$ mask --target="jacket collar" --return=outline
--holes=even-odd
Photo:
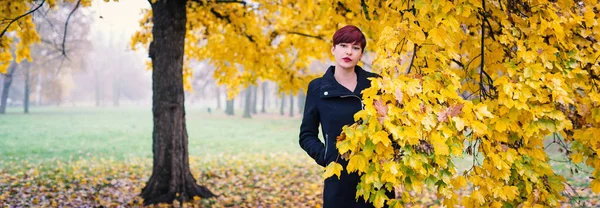
[[[335,66],[330,66],[325,73],[322,78],[320,90],[320,98],[336,97],[345,96],[350,96],[354,95],[360,97],[361,91],[365,88],[370,85],[370,81],[367,79],[367,75],[366,71],[357,65],[354,69],[357,76],[357,85],[354,92],[352,92],[337,82],[334,77],[335,70]]]

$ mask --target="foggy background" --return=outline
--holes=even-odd
[[[56,11],[51,11],[45,6],[33,14],[42,41],[31,47],[33,62],[29,63],[25,60],[17,64],[14,70],[0,76],[0,92],[8,87],[7,107],[24,106],[28,82],[29,90],[29,106],[33,108],[41,106],[77,107],[86,106],[106,107],[117,106],[143,106],[147,107],[152,105],[152,91],[151,72],[146,65],[150,62],[145,48],[139,46],[135,52],[131,47],[131,36],[140,28],[139,21],[142,17],[142,9],[149,9],[147,0],[128,0],[115,3],[107,3],[103,1],[94,1],[92,7],[78,9],[71,18],[66,36],[65,47],[65,57],[62,53],[62,40],[64,33],[64,24],[74,4],[60,4]],[[214,68],[205,60],[191,64],[193,70],[192,91],[186,91],[186,106],[217,109],[224,109],[226,104],[226,87],[216,85],[213,75]],[[261,110],[264,96],[265,109],[282,114],[291,109],[289,104],[294,103],[295,107],[293,111],[302,112],[304,99],[303,92],[297,92],[293,99],[288,94],[283,97],[277,93],[277,86],[271,82],[261,82],[252,91],[253,108]],[[234,98],[234,109],[238,110],[244,106],[246,89]],[[313,63],[310,68],[315,73],[322,74],[331,63]],[[6,77],[12,77],[12,82],[7,86]],[[365,68],[369,70],[369,65],[365,63]],[[372,59],[364,56],[363,60]]]

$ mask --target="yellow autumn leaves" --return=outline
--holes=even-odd
[[[84,160],[68,161],[45,159],[31,163],[24,160],[3,160],[0,169],[0,207],[32,206],[37,207],[142,207],[143,199],[138,195],[151,174],[152,160],[148,158],[129,158],[125,161],[91,157]],[[180,205],[186,207],[321,207],[323,186],[320,180],[319,168],[311,163],[311,159],[302,154],[296,153],[259,154],[253,153],[239,153],[241,154],[209,155],[200,157],[194,156],[190,157],[190,167],[197,183],[208,186],[218,197],[207,199],[197,197],[193,200]],[[179,200],[169,204],[160,204],[155,207],[180,207]]]
[[[39,42],[40,38],[37,33],[31,16],[27,16],[22,18],[17,21],[13,21],[13,20],[29,11],[29,5],[38,5],[30,3],[34,1],[2,1],[0,4],[0,11],[3,15],[3,19],[0,23],[0,32],[2,33],[2,37],[0,37],[0,73],[5,73],[8,67],[13,59],[17,62],[27,59],[31,60],[30,50],[29,46],[34,43]],[[10,52],[12,48],[14,52]]]
[[[9,0],[5,1],[0,1],[0,14],[2,14],[2,21],[0,21],[0,33],[3,33],[0,37],[0,73],[5,73],[12,60],[18,63],[25,59],[31,62],[32,61],[30,47],[40,41],[40,38],[33,20],[33,16],[31,13],[35,10],[39,12],[38,8],[55,8],[57,3],[74,3],[76,0],[61,0],[57,2],[56,0],[37,1],[31,0]],[[80,2],[82,7],[87,7],[91,5],[92,0],[84,0]]]
[[[369,200],[379,207],[385,204],[397,206],[417,200],[409,194],[403,194],[396,199],[386,199],[382,191],[394,188],[421,193],[425,187],[434,188],[448,206],[458,203],[460,197],[454,192],[470,183],[473,193],[459,201],[469,207],[521,204],[528,206],[556,206],[562,199],[564,178],[550,168],[544,142],[549,135],[569,145],[568,157],[593,169],[590,187],[595,192],[600,192],[600,140],[600,95],[600,49],[599,2],[590,0],[574,1],[563,0],[497,1],[463,0],[453,1],[424,0],[383,2],[372,0],[314,1],[256,1],[259,7],[248,9],[240,4],[190,3],[185,47],[186,61],[210,59],[217,68],[215,75],[219,83],[228,85],[234,94],[238,86],[253,83],[260,79],[276,80],[281,89],[295,90],[303,87],[311,78],[309,67],[310,62],[327,58],[330,45],[329,38],[339,25],[356,24],[366,33],[369,42],[367,49],[376,53],[372,66],[384,78],[373,80],[372,88],[363,91],[365,109],[354,116],[363,123],[344,128],[345,137],[336,144],[340,152],[350,162],[345,170],[338,163],[326,167],[325,176],[338,175],[342,171],[357,171],[362,174],[358,196]],[[30,17],[18,20],[20,27],[11,24],[7,34],[0,39],[0,72],[4,72],[13,56],[9,51],[14,47],[17,61],[29,57],[29,46],[38,40]],[[2,1],[0,11],[10,19],[25,13],[34,1]],[[133,43],[147,44],[151,40],[149,20],[151,16],[147,10],[140,33],[133,37]],[[464,153],[474,157],[472,167],[462,175],[458,173],[452,159]]]
[[[214,77],[218,84],[226,85],[229,96],[233,96],[245,87],[263,80],[273,80],[282,92],[291,92],[295,93],[305,87],[309,81],[316,77],[309,67],[314,60],[324,60],[330,47],[328,40],[336,26],[323,19],[317,21],[313,15],[302,11],[306,7],[318,10],[317,16],[329,13],[327,4],[310,1],[306,2],[274,1],[259,1],[254,3],[261,5],[255,9],[249,9],[249,5],[238,3],[209,2],[203,3],[189,1],[187,11],[187,29],[185,47],[185,66],[197,61],[208,60],[215,68]],[[151,10],[147,10],[140,24],[142,28],[132,38],[132,46],[139,44],[146,47],[151,41]],[[191,70],[184,72],[184,77],[191,77]],[[189,83],[189,78],[183,81]]]
[[[582,162],[593,168],[591,185],[592,191],[599,192],[600,164],[599,153],[600,147],[598,129],[600,117],[598,95],[600,44],[599,14],[589,11],[598,10],[600,3],[592,1],[572,2],[568,1],[488,2],[464,0],[460,1],[400,1],[395,5],[379,6],[373,1],[364,1],[369,11],[390,11],[377,19],[361,25],[371,31],[381,31],[373,37],[377,54],[373,66],[384,78],[373,80],[371,88],[363,91],[366,108],[354,117],[363,122],[343,129],[346,139],[338,142],[340,153],[351,159],[356,155],[364,156],[369,165],[366,171],[358,170],[362,177],[358,194],[366,197],[375,194],[383,188],[393,187],[407,191],[420,191],[424,186],[435,189],[448,206],[460,201],[451,193],[465,186],[450,181],[461,176],[457,173],[451,157],[461,157],[464,152],[473,159],[473,164],[464,174],[465,183],[471,184],[472,195],[460,199],[462,205],[469,207],[513,205],[538,206],[555,206],[562,201],[565,179],[550,167],[548,154],[544,150],[548,145],[569,144],[567,154],[575,163]],[[398,199],[389,199],[387,205],[409,203],[416,199],[403,195]],[[380,130],[391,135],[391,149],[381,143]],[[390,162],[395,164],[394,172],[382,167]],[[351,168],[364,167],[356,162]],[[545,140],[549,137],[555,138],[552,143]]]

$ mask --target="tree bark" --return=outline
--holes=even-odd
[[[10,87],[12,83],[12,77],[17,66],[16,62],[13,61],[8,69],[7,74],[4,75],[4,80],[2,94],[0,98],[0,114],[4,114],[6,113],[7,101],[10,88]]]
[[[29,62],[25,62],[23,70],[25,70],[25,74],[24,93],[24,99],[23,101],[24,113],[27,114],[29,113],[30,91],[30,71],[31,65]]]
[[[248,86],[245,91],[246,91],[245,96],[244,112],[242,117],[245,118],[251,118],[252,99],[252,86]]]
[[[298,103],[297,101],[298,107],[298,111],[301,116],[303,113],[305,102],[306,100],[306,96],[304,92],[300,92],[298,96]]]
[[[4,83],[4,74],[1,74],[0,72],[0,83]],[[3,84],[0,84],[0,92],[4,91],[3,90]]]
[[[284,109],[285,103],[285,99],[286,95],[284,94],[283,93],[281,97],[280,108],[280,114],[281,116],[285,115]]]
[[[257,102],[258,96],[256,95],[258,95],[257,91],[258,87],[256,85],[252,85],[252,107],[251,111],[252,109],[252,114],[257,114]]]
[[[266,113],[266,105],[267,101],[266,103],[267,97],[267,84],[268,83],[264,82],[262,84],[262,106],[261,113]]]
[[[240,101],[239,104],[239,108],[243,108],[245,103],[246,102],[242,99],[245,99],[245,95],[246,91],[245,90],[241,92],[239,92],[241,93],[237,96]]]
[[[37,106],[42,106],[43,103],[42,102],[43,95],[42,94],[42,87],[44,83],[44,77],[41,70],[38,70],[36,83],[36,87],[35,92],[36,90],[36,101],[35,101]]]
[[[293,93],[290,93],[290,101],[289,103],[290,107],[289,112],[289,116],[292,117],[294,116],[294,97]]]
[[[195,180],[189,169],[188,146],[188,138],[185,119],[183,79],[183,67],[184,45],[186,26],[186,0],[169,0],[167,1],[158,1],[152,4],[153,18],[154,25],[152,30],[153,40],[149,49],[149,55],[153,63],[153,72],[152,76],[153,84],[153,120],[154,124],[153,133],[153,165],[152,174],[141,194],[145,205],[163,203],[171,203],[177,198],[180,202],[192,200],[195,195],[204,198],[214,197],[215,195],[205,187],[197,185]]]
[[[231,99],[226,101],[226,108],[225,112],[227,116],[228,115],[233,116],[234,114],[234,100],[233,98]]]
[[[221,109],[221,105],[220,94],[220,88],[217,84],[216,89],[216,93],[217,105],[217,109]]]

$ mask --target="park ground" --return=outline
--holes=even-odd
[[[152,116],[150,108],[86,108],[46,107],[32,109],[30,114],[21,114],[21,109],[9,108],[7,115],[0,115],[0,207],[42,206],[85,207],[134,207],[141,206],[141,199],[138,195],[151,174],[152,160]],[[187,123],[191,171],[200,185],[205,185],[219,197],[209,199],[197,199],[183,205],[187,207],[319,207],[321,203],[322,183],[322,169],[304,153],[298,144],[299,117],[280,116],[276,113],[258,114],[251,119],[243,119],[239,112],[233,117],[225,116],[220,109],[208,113],[205,108],[187,108]],[[599,207],[600,196],[591,193],[585,167],[579,173],[570,173],[572,165],[559,162],[550,162],[557,172],[566,176],[571,185],[563,207]],[[416,207],[436,206],[440,202],[433,192],[426,192],[419,195]],[[458,158],[455,162],[460,169],[466,169],[470,164],[471,158]],[[549,152],[552,158],[560,160],[559,152],[550,148]],[[180,206],[176,203],[164,206]]]

